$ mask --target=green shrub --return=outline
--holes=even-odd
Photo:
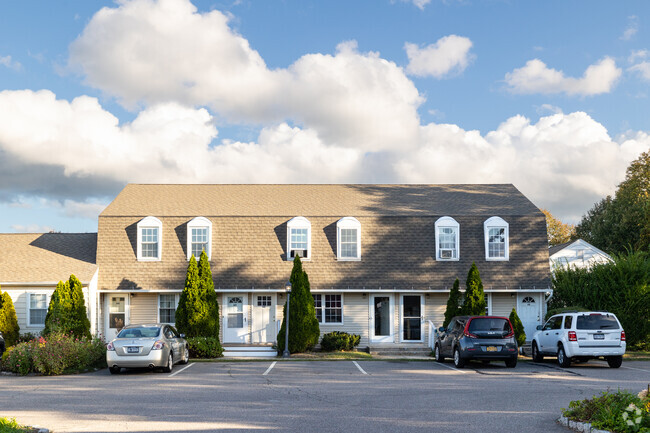
[[[484,291],[479,271],[475,263],[473,263],[468,273],[466,284],[466,288],[463,305],[461,309],[461,314],[470,316],[481,315],[485,315],[486,304]]]
[[[78,337],[90,338],[90,323],[88,319],[81,283],[74,275],[70,275],[69,281],[64,282],[60,280],[51,298],[45,320],[45,326],[42,332],[43,336],[59,332],[68,334],[71,333]]]
[[[559,314],[566,312],[572,311],[583,312],[590,311],[587,309],[582,307],[570,306],[569,307],[555,308],[547,311],[546,315],[544,320],[546,321],[547,320],[554,315]]]
[[[39,338],[39,336],[33,333],[29,332],[28,333],[22,334],[17,339],[16,343],[19,343],[28,342]]]
[[[514,329],[515,336],[517,343],[520,347],[524,345],[526,340],[526,336],[524,328],[522,323],[517,313],[515,308],[513,308],[510,314],[509,319]]]
[[[16,343],[20,335],[16,312],[11,298],[8,292],[3,293],[0,289],[0,331],[2,333],[7,347],[12,346]]]
[[[355,350],[355,347],[359,345],[361,336],[344,332],[334,331],[323,335],[321,342],[321,351],[350,351]]]
[[[647,396],[643,397],[624,391],[619,390],[615,392],[604,392],[589,399],[570,402],[568,409],[563,409],[563,415],[572,420],[591,423],[594,428],[607,430],[615,432],[645,432],[650,431],[650,414],[648,410],[650,406],[650,401]],[[633,421],[631,426],[628,421]]]
[[[33,360],[34,342],[28,343],[21,343],[13,347],[11,351],[9,351],[7,357],[3,356],[3,363],[2,368],[5,370],[20,374],[21,375],[25,375],[33,371]]]
[[[446,328],[449,323],[453,317],[461,314],[461,308],[460,303],[461,299],[461,295],[459,287],[459,280],[457,277],[450,291],[445,312],[443,325],[442,326]]]
[[[2,417],[0,419],[0,433],[28,433],[32,432],[32,428],[22,426],[15,421],[17,420],[13,419]]]
[[[212,337],[188,337],[187,340],[191,359],[192,358],[208,358],[206,359],[221,357],[223,356],[223,348],[218,338]]]

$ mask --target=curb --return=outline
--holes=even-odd
[[[572,430],[585,433],[611,433],[610,431],[597,429],[592,427],[590,423],[587,423],[569,420],[567,417],[562,416],[556,420],[560,425],[565,426]]]

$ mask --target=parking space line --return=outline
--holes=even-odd
[[[367,375],[369,374],[365,371],[363,369],[356,361],[352,361],[355,366],[359,369],[362,374]]]
[[[468,371],[464,371],[451,366],[445,364],[440,362],[436,363],[435,364],[435,365],[439,365],[456,371],[465,374],[463,373],[468,373]]]
[[[263,374],[263,375],[267,375],[273,368],[276,364],[277,361],[273,361],[275,362],[272,362],[270,366],[268,368]]]
[[[620,368],[624,368],[634,370],[646,372],[650,372],[650,370],[639,369],[637,368],[623,366]]]
[[[190,364],[189,364],[183,368],[169,375],[168,377],[172,377],[191,367],[196,364],[192,363]]]

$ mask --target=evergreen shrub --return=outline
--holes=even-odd
[[[486,307],[484,291],[479,271],[475,263],[473,263],[468,273],[464,301],[461,311],[463,315],[474,316],[481,315],[485,315],[485,309]]]
[[[323,335],[321,342],[321,351],[351,351],[356,349],[354,348],[360,344],[360,336],[355,334],[349,334],[345,332],[335,331]]]
[[[40,335],[47,336],[53,333],[58,333],[71,334],[76,337],[89,339],[91,337],[90,330],[90,324],[87,314],[84,297],[82,290],[82,285],[75,275],[70,275],[69,280],[64,282],[60,280],[50,300],[45,320],[45,327]]]
[[[461,305],[460,307],[461,295],[459,285],[459,280],[457,277],[450,291],[445,312],[443,325],[442,326],[446,328],[450,322],[452,318],[461,314]]]
[[[178,307],[176,311],[176,328],[180,333],[184,333],[188,338],[195,337],[211,337],[219,339],[219,330],[220,326],[218,296],[215,290],[207,254],[203,250],[198,265],[193,255],[190,259],[186,274],[185,286],[180,296]]]
[[[222,357],[223,355],[223,348],[218,338],[212,337],[190,337],[186,338],[188,345],[191,358],[203,358],[208,359]]]
[[[15,345],[20,337],[19,327],[13,302],[8,292],[3,293],[0,289],[0,332],[2,332],[5,342],[5,346],[8,347]]]
[[[513,308],[510,314],[509,319],[513,327],[517,343],[520,347],[524,345],[526,340],[526,334],[522,323],[517,313],[515,308]]]

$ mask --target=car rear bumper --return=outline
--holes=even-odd
[[[506,360],[513,359],[517,358],[518,354],[516,349],[510,349],[504,348],[498,352],[487,352],[480,349],[474,350],[470,349],[460,350],[460,356],[464,359],[493,360]]]
[[[626,345],[603,347],[581,347],[576,344],[568,344],[565,349],[566,355],[569,357],[589,357],[612,356],[621,356],[625,353],[626,349]]]
[[[113,367],[114,366],[126,368],[151,367],[163,367],[167,365],[167,360],[169,352],[168,350],[151,350],[148,355],[117,355],[115,351],[107,351],[106,356],[106,360],[109,367]]]

